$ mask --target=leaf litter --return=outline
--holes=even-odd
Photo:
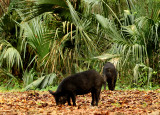
[[[124,91],[120,90],[112,91],[106,90],[108,91],[101,91],[101,94],[99,103],[98,107],[96,106],[91,106],[91,102],[92,98],[90,93],[85,95],[77,95],[76,100],[77,106],[70,106],[69,107],[67,103],[65,105],[57,106],[56,105],[54,98],[49,92],[45,91],[36,91],[14,92],[6,92],[0,93],[0,115],[6,114],[11,115],[11,114],[26,115],[34,114],[35,115],[43,114],[52,115],[105,115],[156,115],[160,115],[160,89],[157,90],[151,91],[146,91],[132,90]]]

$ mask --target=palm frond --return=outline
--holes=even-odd
[[[96,18],[98,21],[100,23],[107,33],[106,35],[108,36],[108,39],[111,39],[116,42],[124,42],[122,43],[128,42],[124,40],[120,33],[117,29],[115,24],[114,24],[112,20],[111,22],[111,20],[104,17],[102,15],[96,14],[96,16],[95,14]]]
[[[24,21],[27,21],[32,19],[44,13],[49,12],[50,12],[61,15],[61,16],[68,17],[68,12],[69,12],[67,8],[67,4],[66,4],[65,0],[59,0],[61,1],[57,0],[21,0],[23,1],[18,1],[15,5],[15,7],[21,11],[22,13],[23,11],[23,16],[25,17]]]
[[[69,1],[67,0],[68,5],[70,12],[72,16],[73,22],[76,26],[76,28],[75,33],[77,37],[75,37],[75,39],[77,42],[78,44],[78,42],[82,40],[85,44],[85,45],[89,47],[86,48],[90,51],[88,52],[92,52],[94,50],[95,53],[99,52],[97,50],[99,49],[96,47],[96,43],[95,45],[94,40],[95,36],[93,34],[93,36],[88,32],[89,26],[91,23],[91,21],[83,18],[82,16],[81,19],[79,15],[78,17],[78,14],[74,9]],[[92,30],[93,29],[89,30],[92,31]],[[79,41],[78,40],[79,38]]]
[[[105,53],[107,54],[103,54],[99,56],[93,57],[96,58],[97,58],[101,60],[108,60],[119,57],[121,55],[115,55],[117,54],[113,55],[115,54],[109,54]]]
[[[146,52],[146,47],[145,42],[143,45],[142,38],[144,38],[140,32],[136,25],[123,26],[123,32],[125,32],[125,36],[123,35],[121,31],[118,31],[116,25],[110,20],[98,14],[97,13],[96,18],[105,30],[106,34],[108,40],[114,44],[113,46],[112,44],[110,51],[108,51],[112,54],[119,55],[121,57],[119,61],[120,61],[122,66],[126,64],[129,60],[133,60],[131,61],[136,62],[145,63],[145,60],[148,56]]]
[[[39,78],[31,83],[25,87],[25,90],[34,89],[38,88],[38,87],[44,79],[45,77],[46,76]]]
[[[14,79],[15,79],[17,78],[8,71],[9,70],[4,69],[0,69],[0,76],[3,76],[4,75]]]
[[[23,39],[23,44],[27,44],[22,47],[26,48],[26,45],[30,46],[32,49],[34,51],[37,63],[39,63],[39,66],[42,66],[45,61],[45,57],[46,59],[49,52],[49,46],[51,41],[50,36],[51,38],[51,31],[49,31],[48,27],[49,26],[45,24],[48,22],[46,22],[47,20],[42,21],[41,19],[44,18],[45,15],[48,15],[48,13],[45,14],[34,19],[28,22],[23,22],[20,24],[21,28],[21,34],[20,34]]]
[[[40,88],[41,89],[46,87],[52,84],[54,79],[56,78],[56,74],[52,73],[47,75],[46,75],[39,78],[31,83],[25,87],[25,90],[33,89]]]
[[[32,69],[28,72],[26,69],[23,75],[23,79],[22,77],[23,81],[24,84],[22,85],[26,86],[33,82],[35,74],[36,73],[32,70],[34,69]]]
[[[66,2],[65,0],[60,0],[62,1],[56,0],[32,0],[38,4],[50,4],[64,7],[67,7]]]
[[[146,75],[143,73],[147,73],[147,80],[146,81],[144,80],[143,83],[144,85],[145,81],[148,87],[149,86],[150,80],[152,76],[153,69],[143,64],[136,64],[136,65],[133,70],[134,72],[134,76],[133,80],[137,86],[138,84],[138,78],[142,76],[142,78],[141,79],[145,79]]]
[[[17,50],[17,49],[14,48],[10,43],[5,40],[0,40],[0,43],[3,47],[2,53],[1,54],[0,59],[2,63],[6,63],[7,66],[10,70],[12,68],[14,64],[15,64],[18,69],[20,69],[20,67],[23,68],[22,60],[20,54]]]

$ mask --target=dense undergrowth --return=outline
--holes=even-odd
[[[36,2],[28,0],[4,0],[0,2],[0,70],[0,88],[6,90],[23,89],[27,90],[32,89],[45,89],[50,86],[57,86],[63,78],[67,77],[69,75],[90,69],[94,69],[100,73],[102,73],[102,69],[104,64],[109,61],[113,63],[116,67],[119,75],[118,76],[117,89],[125,89],[136,88],[153,89],[160,86],[160,36],[160,13],[159,8],[160,4],[160,0],[51,0],[35,0]]]

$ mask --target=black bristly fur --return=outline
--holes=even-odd
[[[105,83],[104,84],[104,90],[106,90],[106,83],[107,81],[108,85],[109,90],[113,90],[112,91],[115,89],[116,79],[117,81],[117,72],[115,67],[112,63],[108,62],[104,65],[103,70],[103,75]]]
[[[99,73],[94,70],[90,70],[82,72],[81,72],[70,76],[65,78],[59,85],[55,93],[49,90],[49,92],[53,95],[54,95],[56,102],[57,105],[62,104],[66,101],[67,101],[69,106],[70,104],[71,106],[70,99],[72,99],[73,105],[76,106],[76,95],[83,95],[88,93],[91,92],[92,96],[92,100],[91,105],[95,105],[98,106],[98,104],[101,88],[104,83],[104,79],[103,78]]]

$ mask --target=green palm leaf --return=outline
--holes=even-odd
[[[66,2],[65,0],[32,0],[35,2],[40,5],[41,4],[46,4],[57,5],[63,7],[67,7]]]
[[[0,59],[3,64],[5,62],[8,68],[10,69],[14,66],[12,65],[16,65],[16,66],[19,70],[21,66],[23,68],[22,60],[20,54],[17,50],[17,49],[14,48],[10,43],[5,40],[0,40],[0,45],[1,43],[3,47],[4,47],[1,54]]]
[[[40,19],[45,18],[46,15],[50,15],[47,13],[34,19],[28,22],[23,22],[20,24],[21,28],[21,38],[23,38],[22,44],[26,44],[24,45],[23,46],[24,52],[28,46],[29,47],[32,48],[32,53],[33,51],[35,59],[34,62],[35,60],[38,64],[40,68],[46,61],[45,61],[47,57],[48,53],[49,55],[50,44],[52,40],[50,39],[52,31],[51,33],[51,31],[46,24],[48,20],[41,21],[43,20]]]
[[[32,19],[44,13],[48,12],[52,12],[56,14],[58,14],[65,17],[66,17],[70,16],[68,15],[69,11],[67,9],[67,5],[65,1],[66,0],[23,0],[21,1],[17,1],[19,2],[15,3],[16,8],[17,8],[22,12],[23,12],[24,17],[25,17],[24,21],[27,21]]]
[[[44,76],[43,76],[40,78],[39,78],[31,83],[25,87],[25,90],[33,89],[40,88],[41,89],[46,87],[52,84],[54,79],[56,78],[56,74],[52,73],[51,74]]]

